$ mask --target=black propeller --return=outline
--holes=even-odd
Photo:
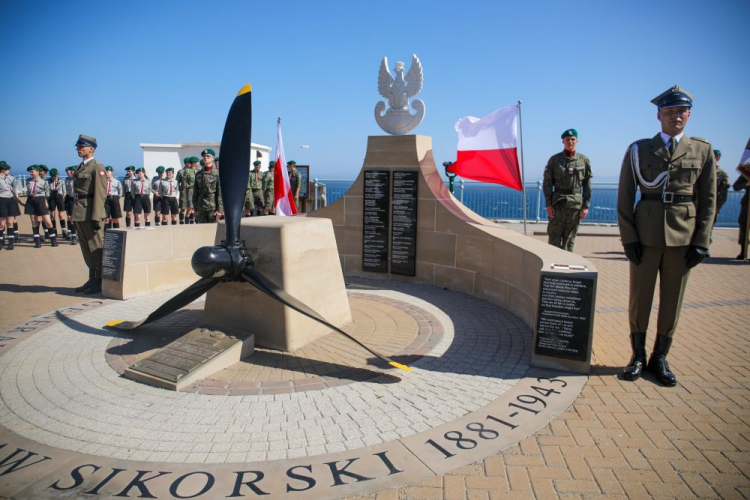
[[[408,366],[398,363],[362,343],[355,338],[328,322],[312,309],[286,292],[256,270],[240,236],[240,225],[249,173],[251,142],[251,87],[249,83],[241,89],[231,106],[226,122],[221,145],[220,188],[224,206],[226,235],[222,245],[198,248],[191,259],[192,269],[202,278],[165,303],[143,320],[135,322],[127,321],[110,321],[107,326],[120,330],[133,330],[167,316],[194,301],[220,282],[245,281],[281,303],[319,322],[345,336],[379,358],[400,369],[411,371]]]

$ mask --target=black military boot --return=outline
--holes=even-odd
[[[75,289],[76,294],[77,293],[83,293],[87,288],[91,286],[91,285],[94,280],[94,272],[90,268],[89,273],[89,278],[87,282],[83,285]]]
[[[631,345],[633,354],[630,362],[623,372],[623,379],[630,381],[634,381],[640,378],[646,363],[646,352],[645,347],[646,337],[646,333],[632,332],[630,335]]]
[[[647,367],[648,371],[655,375],[658,381],[663,385],[668,387],[672,387],[676,385],[676,377],[670,370],[666,357],[669,351],[673,338],[662,335],[657,335],[656,341],[654,345],[654,349],[649,360]]]
[[[88,287],[84,290],[84,294],[87,295],[91,295],[101,293],[102,289],[102,280],[100,279],[94,279],[89,287]]]

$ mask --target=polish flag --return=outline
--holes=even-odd
[[[448,171],[465,178],[484,182],[500,184],[518,190],[523,190],[517,152],[517,125],[519,113],[519,106],[510,106],[496,111],[480,119],[472,116],[461,118],[454,127],[458,133],[458,146],[457,161],[448,167]]]
[[[297,210],[294,201],[289,178],[286,166],[280,121],[279,117],[277,124],[277,148],[276,166],[274,170],[274,202],[276,215],[281,216],[285,216],[297,214]]]

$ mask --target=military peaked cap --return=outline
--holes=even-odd
[[[675,85],[650,101],[659,108],[665,108],[683,106],[692,107],[692,101],[694,96],[690,93],[677,85]]]
[[[81,145],[86,146],[90,146],[96,148],[97,146],[97,140],[93,137],[88,136],[83,134],[80,134],[78,139],[75,145],[77,146]]]

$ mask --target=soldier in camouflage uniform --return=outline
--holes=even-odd
[[[275,161],[271,161],[269,164],[269,169],[264,173],[263,182],[263,194],[265,206],[264,211],[264,215],[274,214],[275,210],[274,203],[274,181]]]
[[[178,187],[180,193],[179,210],[179,224],[185,224],[185,212],[186,208],[184,206],[184,197],[182,194],[183,188],[184,188],[182,179],[184,174],[185,170],[189,169],[191,164],[190,157],[185,157],[183,161],[184,167],[176,173],[175,180],[177,181]]]
[[[253,163],[254,169],[249,173],[244,209],[245,207],[245,216],[251,216],[264,215],[263,185],[264,181],[264,173],[260,172],[260,168],[261,162],[257,160]]]
[[[218,221],[223,212],[223,207],[220,188],[218,171],[214,167],[214,162],[215,152],[211,149],[206,149],[201,153],[203,157],[203,170],[197,173],[195,181],[193,200],[193,205],[198,214],[197,223],[209,223]]]
[[[748,208],[748,200],[750,196],[750,183],[748,178],[740,171],[740,176],[733,184],[733,190],[736,191],[746,190],[740,202],[740,213],[738,218],[739,230],[739,237],[738,241],[741,247],[740,253],[738,254],[737,259],[742,259],[744,258],[742,250],[743,243],[747,242],[747,230]]]
[[[296,209],[299,214],[299,195],[301,184],[301,176],[300,172],[296,168],[296,161],[290,159],[287,163],[291,191],[293,196]]]
[[[550,158],[544,172],[543,190],[546,202],[546,209],[549,220],[548,231],[548,243],[572,252],[580,221],[588,215],[591,195],[591,180],[593,176],[589,159],[584,155],[577,152],[578,135],[576,129],[567,129],[561,136],[564,146],[564,150]]]
[[[719,160],[721,156],[721,151],[715,148],[713,151],[716,163],[716,181],[717,187],[716,210],[714,220],[714,225],[712,228],[712,232],[718,218],[721,208],[726,202],[728,198],[728,190],[730,186],[728,174],[724,170],[719,167]],[[711,234],[711,243],[712,241],[712,233]]]
[[[70,243],[72,245],[78,245],[76,226],[73,222],[73,212],[75,204],[75,172],[77,168],[76,166],[70,166],[66,168],[67,177],[65,179],[66,192],[65,199],[65,207],[67,215],[67,220],[69,229]]]

